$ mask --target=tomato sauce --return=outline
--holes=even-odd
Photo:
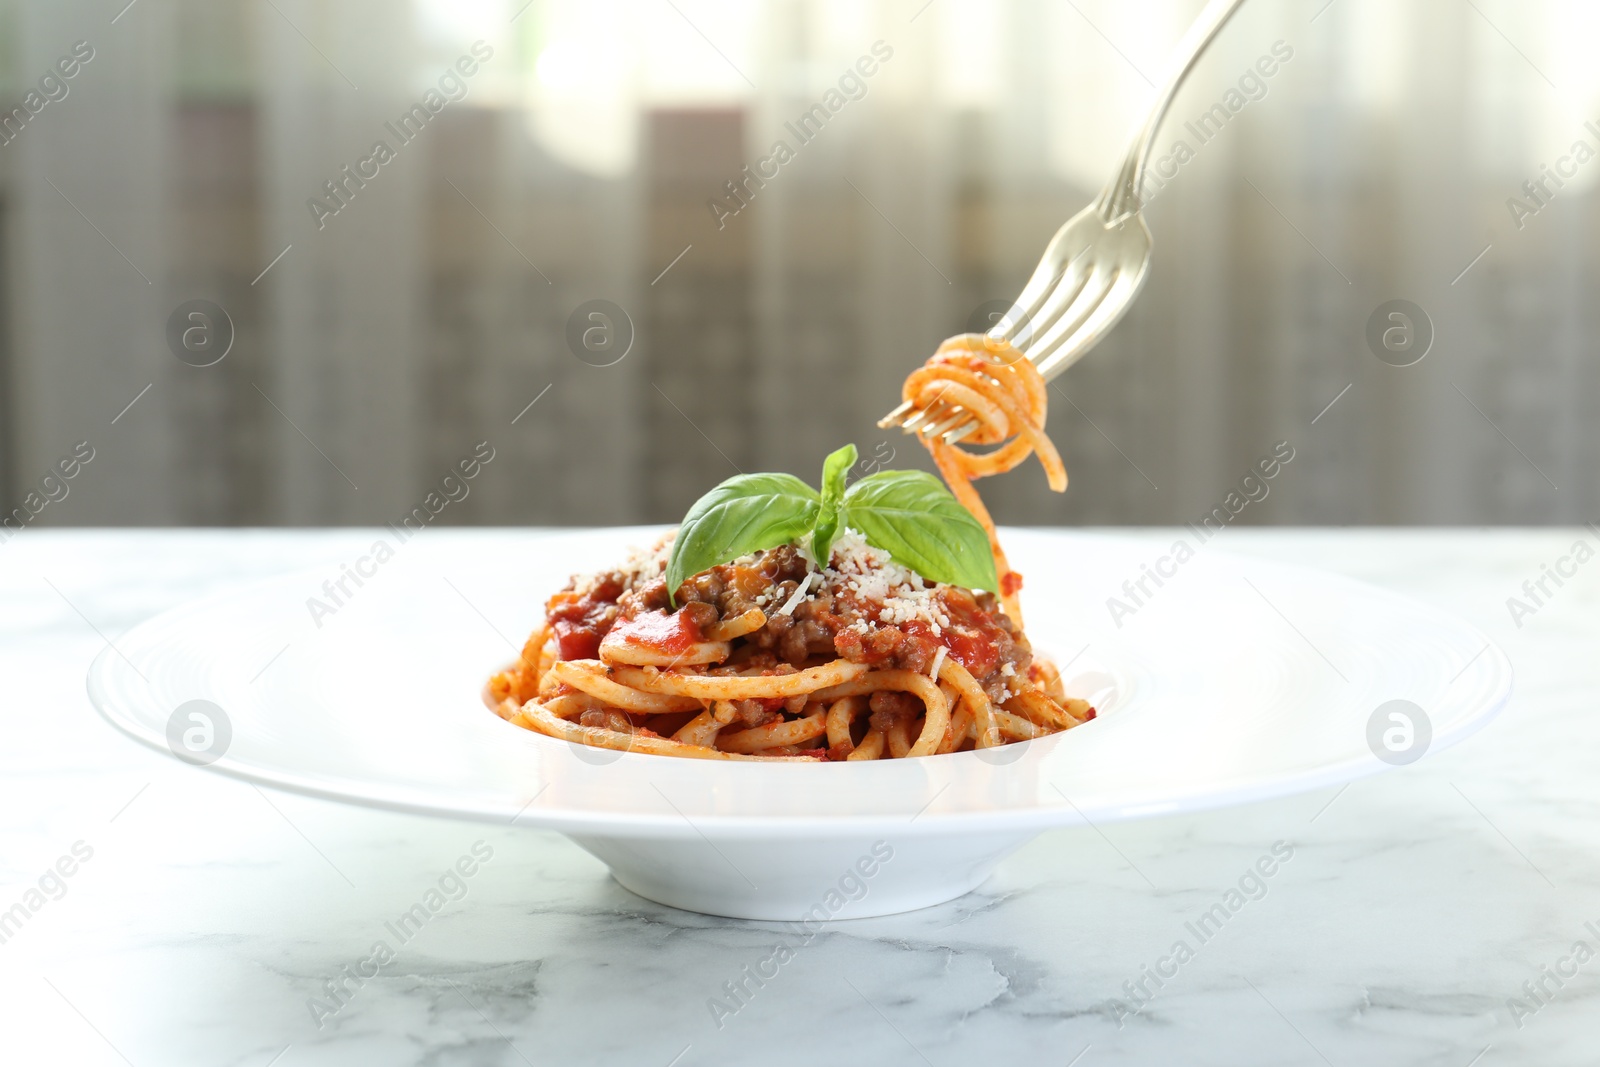
[[[644,646],[668,655],[681,654],[703,639],[702,632],[681,610],[670,614],[662,611],[644,612],[632,619],[617,622],[610,633],[612,639]]]
[[[950,655],[978,679],[986,678],[999,667],[998,635],[1003,632],[993,618],[973,605],[955,598],[948,598],[943,607],[951,622],[935,637],[929,624],[914,619],[900,627],[909,635],[920,640],[945,647]]]
[[[585,594],[566,592],[556,593],[547,603],[547,617],[557,641],[559,658],[563,660],[597,659],[600,642],[616,620],[618,610],[616,602],[623,591],[621,584],[610,577],[599,579]]]

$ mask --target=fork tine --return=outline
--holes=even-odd
[[[953,445],[977,430],[980,424],[977,419],[971,419],[956,429],[949,431],[944,435],[943,440],[946,445]]]
[[[1074,295],[1072,302],[1061,309],[1049,330],[1037,337],[1029,355],[1042,372],[1046,361],[1070,342],[1073,350],[1084,345],[1084,326],[1117,287],[1120,271],[1113,267],[1106,269],[1098,269]]]
[[[1083,308],[1080,323],[1073,333],[1039,353],[1038,367],[1048,378],[1058,375],[1093,347],[1125,314],[1143,282],[1145,271],[1141,265],[1135,270],[1112,270],[1104,292],[1094,304]]]
[[[1046,307],[1061,280],[1071,269],[1074,261],[1056,264],[1051,254],[1051,249],[1047,248],[1045,255],[1025,285],[1022,292],[1012,306],[1013,310],[1020,312],[1005,333],[1004,339],[1012,342],[1025,326],[1035,335],[1034,321],[1042,308]]]
[[[1018,347],[1033,360],[1033,353],[1040,342],[1056,325],[1064,311],[1079,298],[1094,275],[1093,264],[1083,265],[1084,255],[1080,254],[1064,266],[1042,303],[1033,310],[1027,322],[1027,336]]]
[[[1055,354],[1051,364],[1052,376],[1061,372],[1084,355],[1126,314],[1143,280],[1142,276],[1131,276],[1124,271],[1107,293],[1106,297],[1086,320],[1071,345],[1064,346]]]
[[[1080,268],[1081,261],[1092,249],[1086,248],[1071,259],[1058,265],[1053,264],[1050,248],[1010,311],[1019,312],[1001,334],[1002,338],[1025,352],[1053,321],[1052,309],[1059,311],[1071,298],[1061,296],[1063,285],[1071,285],[1075,294],[1089,272]]]
[[[1008,342],[1032,363],[1046,380],[1053,379],[1095,346],[1127,310],[1149,270],[1149,233],[1141,218],[1107,225],[1097,205],[1092,205],[1064,224],[1052,239],[1042,259],[1003,321],[987,331],[987,336]],[[970,424],[960,405],[942,404],[936,394],[926,408],[903,417],[904,403],[879,425],[899,425],[905,432],[958,439],[974,432],[982,423]],[[1212,0],[1237,3],[1243,0]]]
[[[940,421],[950,413],[951,406],[942,401],[936,401],[927,407],[922,409],[902,422],[901,427],[907,433],[914,432],[919,424],[926,425],[931,421]]]
[[[878,421],[877,426],[881,428],[890,428],[899,424],[915,406],[913,401],[907,399],[898,406],[882,419]]]
[[[964,422],[972,419],[971,413],[958,407],[950,417],[941,421],[936,425],[925,428],[922,432],[928,437],[938,437]]]

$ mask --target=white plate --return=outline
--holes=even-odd
[[[1404,743],[1403,725],[1375,712],[1396,698],[1421,706],[1411,753],[1437,751],[1476,730],[1508,700],[1512,677],[1509,661],[1480,631],[1447,613],[1342,577],[1225,555],[1186,536],[1195,558],[1166,564],[1162,586],[1147,578],[1137,606],[1122,590],[1169,551],[1165,540],[1009,529],[1002,536],[1022,573],[1029,639],[1064,666],[1070,692],[1093,699],[1101,718],[1067,733],[993,751],[859,764],[751,764],[596,751],[531,733],[498,720],[479,699],[486,677],[509,661],[569,573],[609,566],[656,531],[617,529],[401,543],[385,531],[394,558],[344,561],[369,575],[333,600],[322,587],[347,573],[338,564],[213,596],[145,621],[97,658],[88,678],[90,697],[107,720],[137,740],[242,779],[330,799],[413,812],[559,829],[610,866],[620,884],[659,903],[716,914],[765,919],[861,917],[944,902],[978,885],[1003,857],[1047,827],[1188,812],[1333,785],[1385,768],[1368,734]],[[1114,595],[1136,609],[1116,623],[1106,601]],[[313,596],[334,610],[313,615]]]

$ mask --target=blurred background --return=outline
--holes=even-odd
[[[824,453],[851,439],[869,462],[927,466],[914,440],[876,429],[904,377],[944,336],[978,326],[1017,294],[1054,230],[1098,193],[1148,106],[1199,0],[3,0],[0,24],[0,496],[11,525],[314,525],[398,522],[484,441],[494,457],[438,522],[570,524],[675,521],[699,494],[737,469],[816,474]],[[1122,524],[1197,521],[1280,441],[1295,454],[1241,523],[1525,523],[1579,522],[1600,513],[1596,274],[1600,164],[1600,4],[1578,0],[1250,0],[1190,79],[1160,135],[1148,209],[1156,256],[1145,292],[1111,338],[1058,382],[1049,424],[1073,477],[1065,497],[1050,495],[1034,465],[993,484],[996,515],[1005,522]],[[1368,326],[1391,300],[1412,301],[1410,357],[1380,359]]]

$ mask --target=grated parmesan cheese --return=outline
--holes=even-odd
[[[858,531],[845,527],[836,539],[828,567],[823,570],[820,590],[860,602],[878,605],[876,622],[896,626],[915,621],[925,623],[936,637],[951,625],[937,598],[937,583],[926,583],[920,575],[893,561],[887,553],[870,545]],[[859,621],[850,627],[863,635],[869,631],[866,623]]]
[[[918,621],[937,638],[952,624],[938,597],[939,586],[891,559],[888,553],[869,544],[861,533],[847,527],[838,531],[827,566],[812,571],[791,596],[780,601],[775,588],[754,597],[755,606],[770,613],[790,615],[802,604],[820,597],[841,598],[856,605],[860,616],[846,628],[863,636],[869,635],[873,624],[899,626]],[[676,534],[673,530],[647,549],[634,548],[618,570],[627,588],[638,588],[664,574]],[[593,588],[600,574],[577,576],[575,589],[580,595]],[[729,562],[735,565],[754,566],[757,554],[747,554]],[[810,563],[809,544],[796,544],[797,549]]]
[[[622,566],[619,570],[626,585],[632,589],[664,573],[676,534],[676,530],[666,534],[648,549],[632,548]]]

